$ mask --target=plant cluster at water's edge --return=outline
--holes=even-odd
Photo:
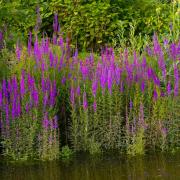
[[[102,151],[115,149],[120,152],[124,152],[130,155],[142,154],[149,150],[177,150],[180,146],[180,134],[179,130],[180,122],[180,115],[179,111],[180,103],[180,88],[179,84],[180,80],[180,40],[170,42],[166,39],[160,44],[157,34],[154,34],[152,44],[147,46],[140,54],[138,50],[125,48],[117,56],[112,48],[103,48],[99,58],[92,53],[83,59],[78,54],[78,50],[70,49],[70,42],[68,38],[64,41],[63,37],[57,34],[59,25],[56,14],[53,25],[54,31],[52,39],[44,36],[40,39],[35,35],[34,40],[30,32],[27,48],[18,42],[16,46],[16,62],[11,65],[11,71],[9,76],[0,83],[0,141],[3,147],[3,155],[15,159],[21,159],[36,158],[46,160],[58,159],[60,157],[68,157],[72,155],[71,149],[76,152],[81,151],[86,151],[92,154],[96,154]],[[64,147],[61,152],[62,145]]]

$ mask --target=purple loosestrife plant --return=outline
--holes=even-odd
[[[25,84],[24,73],[21,74],[20,85],[20,93],[22,98],[23,98],[26,92],[25,89]]]
[[[83,97],[83,109],[86,111],[88,107],[87,97],[86,96],[86,92],[84,90]]]
[[[158,98],[158,94],[156,90],[157,89],[154,89],[153,94],[153,99],[156,101]]]
[[[108,81],[107,79],[109,93],[112,94],[112,85],[113,85],[112,72],[110,68],[108,71]]]
[[[95,79],[92,83],[92,93],[95,98],[96,96],[98,85],[98,81]]]
[[[70,94],[70,101],[73,107],[74,107],[75,103],[75,94],[74,89],[75,88],[71,87]]]
[[[77,96],[80,96],[81,92],[81,91],[79,84],[76,90],[76,92]]]
[[[178,96],[179,91],[178,93],[179,89],[179,76],[178,69],[177,65],[174,65],[174,80],[175,78],[174,82],[175,80],[174,85],[174,96]]]
[[[2,89],[0,87],[0,109],[2,107],[3,101]]]
[[[166,89],[168,97],[169,96],[171,95],[171,85],[170,81],[168,81]]]

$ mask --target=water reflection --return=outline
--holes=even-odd
[[[45,163],[39,162],[18,163],[14,164],[1,161],[0,164],[0,180],[57,180],[55,179],[62,180],[114,180],[135,179],[139,180],[150,179],[178,179],[180,176],[180,153],[173,155],[169,154],[165,155],[160,154],[152,155],[148,155],[139,157],[129,158],[122,158],[116,155],[114,156],[108,156],[92,158],[86,155],[82,154],[75,158],[69,161],[57,161]]]

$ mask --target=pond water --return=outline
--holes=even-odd
[[[0,180],[63,180],[124,180],[129,180],[133,179],[141,180],[148,179],[152,180],[154,179],[173,180],[180,179],[180,153],[173,154],[154,154],[136,157],[130,158],[121,157],[120,155],[109,155],[101,157],[95,157],[93,158],[84,154],[81,154],[67,161],[39,162],[18,163],[14,163],[6,162],[2,160],[0,162]]]

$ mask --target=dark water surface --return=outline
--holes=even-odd
[[[63,180],[124,180],[129,180],[133,179],[142,180],[147,179],[151,180],[155,179],[170,180],[180,180],[180,153],[173,154],[154,154],[130,158],[121,157],[120,155],[98,157],[94,158],[90,158],[88,155],[81,154],[74,158],[68,161],[39,162],[18,163],[14,163],[6,162],[1,159],[0,164],[0,180]]]

